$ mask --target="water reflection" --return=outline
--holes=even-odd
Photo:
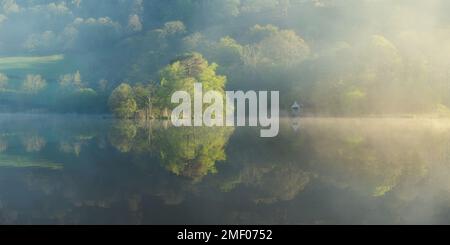
[[[225,147],[233,130],[232,128],[219,127],[215,128],[204,127],[180,128],[162,126],[161,122],[155,121],[146,123],[130,121],[118,121],[113,123],[109,131],[108,136],[109,141],[113,147],[122,153],[131,153],[135,155],[141,155],[146,153],[148,158],[156,158],[159,163],[170,172],[179,176],[187,177],[197,181],[211,173],[217,173],[216,162],[226,160]],[[143,167],[144,164],[138,162],[137,164]]]
[[[342,224],[447,223],[450,209],[450,158],[449,151],[450,121],[431,119],[295,119],[301,126],[296,133],[292,126],[292,117],[283,121],[279,138],[259,138],[259,128],[174,128],[163,122],[115,121],[98,117],[26,115],[1,115],[0,120],[0,223],[17,224],[236,224]]]

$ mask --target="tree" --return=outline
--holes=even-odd
[[[26,92],[31,93],[37,93],[44,89],[47,85],[47,84],[46,80],[41,77],[41,75],[27,75],[27,76],[22,85],[22,89]]]
[[[125,83],[120,84],[112,93],[110,97],[108,102],[110,109],[116,117],[123,119],[127,118],[131,118],[137,110],[137,104],[134,98],[133,90],[131,86]]]
[[[80,89],[84,87],[82,80],[81,75],[79,71],[75,72],[77,73],[71,74],[66,74],[62,76],[60,76],[59,83],[60,88],[64,90],[75,90]]]
[[[164,26],[161,30],[161,34],[165,37],[183,34],[186,33],[186,28],[183,22],[179,21],[172,21],[164,24]]]
[[[306,41],[299,36],[292,30],[281,30],[277,27],[272,25],[262,26],[257,25],[249,31],[250,39],[255,43],[248,45],[244,54],[244,62],[254,65],[261,65],[280,66],[285,67],[294,66],[303,62],[309,57],[310,49]],[[255,58],[258,60],[252,62]]]
[[[221,38],[219,42],[215,45],[214,45],[212,50],[211,51],[212,55],[217,62],[222,65],[227,66],[234,66],[232,65],[240,66],[242,62],[241,61],[241,57],[243,53],[244,48],[235,40],[232,38],[228,36]]]
[[[169,109],[173,106],[170,99],[172,94],[177,91],[188,91],[192,96],[193,92],[194,83],[202,83],[205,90],[213,90],[224,93],[226,81],[227,80],[225,76],[216,75],[217,63],[209,64],[207,60],[199,53],[190,53],[180,57],[160,71],[161,82],[157,92],[158,101],[157,102],[161,108]]]
[[[153,85],[152,87],[152,84],[144,85],[146,84],[138,84],[133,87],[134,95],[137,104],[138,110],[145,111],[145,118],[146,120],[150,118],[151,117],[152,109],[152,105],[154,90],[155,90]]]
[[[183,22],[178,21],[166,22],[161,28],[160,28],[149,31],[144,34],[130,38],[123,44],[123,48],[126,49],[131,61],[124,66],[129,67],[126,72],[128,80],[135,83],[140,82],[148,82],[157,78],[159,68],[163,66],[181,52],[182,40],[186,32],[186,28]]]

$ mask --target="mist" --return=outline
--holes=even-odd
[[[135,0],[63,1],[1,0],[0,6],[0,71],[8,80],[8,85],[2,84],[2,93],[13,110],[36,108],[62,112],[108,112],[107,97],[121,83],[159,86],[161,80],[160,71],[183,54],[195,52],[201,54],[207,62],[218,64],[217,73],[227,77],[226,89],[280,90],[283,108],[288,108],[295,101],[301,102],[309,114],[316,115],[351,116],[392,114],[403,115],[415,114],[445,116],[450,112],[449,80],[450,20],[447,14],[450,4],[442,0],[421,1],[357,0],[221,0],[149,1]],[[76,89],[89,89],[93,106],[73,105],[61,108],[54,106],[63,76],[79,72],[83,82]],[[32,96],[18,93],[28,73],[42,76],[47,85]],[[55,55],[65,57],[59,61],[28,64],[24,61],[18,66],[6,65],[3,60],[18,57],[46,57]],[[35,97],[19,108],[14,104],[24,97]],[[52,97],[54,102],[44,100]]]
[[[0,183],[8,183],[0,186],[0,223],[15,224],[49,223],[54,224],[328,224],[433,224],[449,223],[449,204],[450,70],[450,1],[444,0],[0,0]],[[180,127],[169,120],[179,109],[170,97],[181,90],[187,102],[195,95],[197,85],[204,94],[213,91],[218,110],[212,110],[212,98],[186,103],[183,109],[198,108],[194,113],[218,121],[226,94],[251,93],[247,99],[242,96],[236,124],[196,124],[191,112],[182,117],[187,122]],[[270,126],[275,137],[262,138],[261,130]],[[264,104],[271,113],[264,113]]]

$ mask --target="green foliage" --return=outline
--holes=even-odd
[[[260,53],[259,55],[264,63],[281,65],[282,66],[290,66],[297,65],[301,63],[308,58],[310,52],[310,48],[303,39],[297,36],[295,32],[287,30],[283,30],[275,33],[262,40],[256,47]]]
[[[162,108],[172,108],[173,105],[170,100],[172,94],[177,91],[187,91],[193,94],[194,83],[202,83],[205,91],[213,90],[221,92],[224,92],[226,81],[226,77],[222,76],[216,74],[217,64],[209,64],[208,61],[203,58],[203,56],[197,53],[192,53],[180,57],[170,64],[161,70],[160,75],[161,80],[160,85],[157,91],[158,106]]]
[[[54,25],[43,28],[40,21],[36,23],[37,32],[2,36],[0,42],[6,54],[19,52],[22,56],[0,58],[0,70],[7,78],[0,76],[1,103],[14,109],[38,109],[64,111],[63,105],[67,106],[66,112],[107,112],[106,96],[118,85],[115,81],[128,81],[131,87],[141,84],[154,86],[151,99],[159,107],[169,107],[166,96],[175,89],[183,88],[202,78],[188,74],[172,79],[170,73],[166,79],[160,74],[170,66],[175,74],[186,64],[176,64],[177,57],[185,53],[201,53],[216,72],[227,77],[227,84],[212,87],[234,90],[277,90],[282,94],[281,105],[286,109],[294,101],[301,101],[310,114],[345,116],[411,113],[434,113],[439,105],[450,107],[450,98],[448,91],[448,60],[450,33],[442,22],[426,29],[418,24],[405,27],[400,20],[398,25],[390,25],[397,19],[396,10],[381,16],[377,11],[385,7],[385,1],[348,2],[273,0],[177,0],[160,2],[151,0],[143,2],[98,3],[108,9],[114,5],[118,11],[105,12],[105,17],[94,17],[90,11],[82,12],[85,6],[95,7],[86,3],[71,10],[75,5],[66,6],[72,17],[60,15],[49,17],[48,21],[68,21],[61,30]],[[79,89],[94,88],[99,95],[90,100],[91,106],[76,100]],[[138,115],[143,113],[146,93],[138,86],[135,92]],[[374,9],[372,11],[347,11],[354,8]],[[395,6],[400,10],[411,5],[400,3]],[[406,10],[400,12],[407,16],[413,15],[414,11]],[[1,22],[15,22],[21,18],[8,18]],[[13,39],[21,36],[27,39],[15,43]],[[36,56],[55,52],[56,55]],[[363,22],[356,25],[355,19]]]
[[[241,60],[241,56],[242,56],[244,51],[244,47],[240,45],[237,41],[227,35],[226,37],[221,38],[219,42],[213,47],[210,54],[214,60],[217,60],[219,64],[226,66],[238,66],[242,64]]]
[[[164,27],[160,30],[159,30],[163,38],[164,37],[172,37],[175,35],[180,35],[186,33],[186,28],[183,22],[179,21],[172,21],[164,24]]]
[[[138,109],[145,109],[152,105],[152,100],[154,92],[154,86],[150,85],[138,84],[133,87],[133,89],[134,97],[136,101]]]
[[[298,165],[292,164],[287,164],[282,165],[280,164],[279,166],[268,173],[264,174],[261,178],[256,181],[256,185],[264,191],[264,194],[259,195],[255,200],[256,202],[269,203],[273,203],[279,201],[289,201],[294,199],[298,194],[304,190],[311,180],[311,174],[301,169]]]
[[[113,125],[108,135],[109,140],[112,145],[119,151],[123,153],[129,152],[132,148],[133,144],[133,141],[137,134],[137,128],[133,122],[131,121],[123,120]]]
[[[171,21],[165,23],[162,27],[149,31],[142,35],[127,39],[123,44],[121,48],[127,50],[130,54],[130,58],[125,63],[126,70],[124,72],[129,80],[134,83],[146,83],[156,79],[160,68],[166,65],[182,50],[178,48],[182,46],[182,39],[187,32],[186,28],[183,22],[177,21]]]
[[[114,122],[108,132],[108,139],[112,146],[122,153],[131,153],[136,156],[144,155],[147,160],[149,156],[156,158],[161,164],[165,168],[170,172],[176,175],[185,177],[191,180],[199,181],[209,174],[213,174],[217,173],[216,163],[226,160],[225,148],[234,129],[221,127],[216,128],[206,127],[189,128],[163,127],[138,121],[128,120],[120,120]],[[138,164],[143,169],[147,169],[154,166],[149,166],[146,160],[140,160]]]
[[[248,38],[250,42],[255,43],[270,37],[274,35],[279,32],[279,28],[276,26],[270,24],[265,26],[262,26],[258,24],[252,27],[251,27],[248,33]]]
[[[113,112],[116,117],[124,119],[129,118],[133,116],[137,109],[137,104],[134,98],[133,90],[131,86],[125,83],[120,84],[112,93],[109,99],[108,103],[112,112]]]
[[[292,30],[281,30],[277,27],[271,25],[263,26],[255,25],[249,32],[250,39],[252,43],[246,46],[243,55],[243,59],[246,65],[253,67],[261,66],[262,67],[272,66],[284,68],[299,65],[309,57],[311,51],[307,43]]]
[[[226,160],[225,147],[233,130],[234,129],[221,127],[217,128],[198,127],[196,128],[170,128],[166,130],[162,130],[155,133],[155,138],[157,143],[156,148],[162,163],[169,171],[175,174],[196,180],[200,180],[208,174],[217,172],[216,166],[216,162]]]

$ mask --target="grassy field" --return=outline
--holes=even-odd
[[[24,57],[0,57],[0,71],[14,70],[19,69],[32,69],[36,67],[36,66],[50,64],[58,62],[64,60],[64,55],[57,54],[59,55],[44,56]]]
[[[28,74],[36,74],[40,75],[49,82],[51,82],[56,79],[61,75],[59,72],[64,73],[67,69],[66,59],[64,55],[56,54],[57,55],[43,56],[33,56],[27,57],[23,56],[9,57],[0,57],[0,73],[6,74],[8,76],[10,84],[12,89],[18,84],[22,82]]]

